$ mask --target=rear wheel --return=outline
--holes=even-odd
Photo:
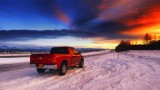
[[[62,63],[59,70],[59,75],[65,75],[67,71],[67,63],[66,62],[62,62]]]
[[[37,72],[40,73],[44,73],[46,69],[37,68]]]
[[[79,68],[83,68],[84,64],[84,60],[82,59],[79,64]]]

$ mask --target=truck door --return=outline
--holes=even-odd
[[[75,65],[75,61],[76,57],[72,48],[70,48],[71,60],[71,66],[74,66]]]
[[[75,64],[79,64],[80,60],[80,56],[79,52],[75,49],[73,48],[74,55],[75,61],[74,59]]]
[[[71,52],[71,59],[72,57],[71,62],[72,67],[73,66],[77,64],[78,62],[77,54],[75,50],[73,49],[75,48],[70,48]]]

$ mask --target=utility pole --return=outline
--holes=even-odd
[[[118,58],[119,60],[119,56],[120,56],[118,51]]]

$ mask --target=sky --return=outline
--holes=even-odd
[[[105,48],[115,48],[121,40],[140,41],[146,33],[150,33],[157,36],[159,39],[160,31],[160,0],[66,0],[7,0],[0,0],[0,41],[1,45],[16,46],[72,46],[76,47]]]

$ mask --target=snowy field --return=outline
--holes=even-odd
[[[2,53],[4,54],[0,53],[0,56],[29,56],[30,54],[29,53],[23,54],[14,53],[10,54]]]
[[[90,52],[82,53],[83,56],[88,56],[100,54],[109,53],[112,51],[110,50],[104,50],[100,51],[96,51]]]
[[[10,53],[12,54],[8,53],[2,53],[4,54],[0,53],[0,57],[13,57],[11,56],[15,57],[13,56],[17,57],[16,56],[18,57],[23,56],[21,57],[27,56],[25,57],[32,55],[29,53],[23,53],[25,54],[21,53]],[[83,53],[81,54],[85,55],[89,55],[98,54],[110,51],[111,50],[103,50],[101,51],[95,51]],[[45,52],[40,52],[43,53]]]
[[[12,58],[0,58],[0,65],[7,64],[20,63],[26,63],[24,62],[28,63],[30,59],[29,57],[16,57]]]
[[[31,58],[28,57],[16,57],[10,58],[12,57],[6,58],[7,57],[3,58],[4,57],[0,58],[0,65],[7,64],[20,63],[29,63],[29,59]],[[111,52],[109,51],[111,50],[103,50],[101,51],[94,51],[92,52],[82,53],[83,56],[87,56],[100,54],[107,53]],[[12,56],[11,54],[10,56]],[[8,54],[8,56],[9,56],[9,55]]]
[[[35,69],[36,68],[26,68],[17,70],[13,70],[5,72],[1,72],[0,75],[0,90],[160,90],[160,56],[159,58],[160,51],[128,51],[120,53],[120,55],[118,59],[118,54],[114,52],[110,53],[106,52],[106,54],[97,55],[85,57],[85,66],[83,69],[77,68],[73,68],[69,69],[69,70],[65,76],[58,76],[57,72],[53,72],[47,71],[46,73],[42,74],[38,74]]]

